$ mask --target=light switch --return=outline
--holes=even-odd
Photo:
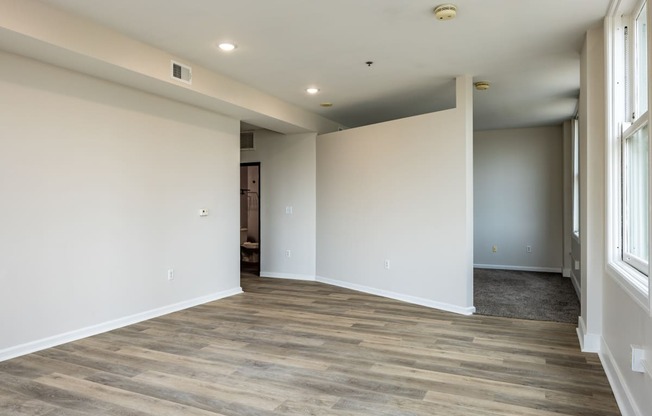
[[[293,207],[291,206],[286,206],[285,211],[286,214],[288,215],[292,215],[293,213]]]

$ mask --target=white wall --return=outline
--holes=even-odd
[[[650,354],[652,350],[652,317],[636,303],[632,299],[611,277],[604,275],[604,302],[603,306],[604,322],[601,350],[601,357],[624,416],[648,416],[652,410],[652,376],[634,372],[631,369],[631,353],[633,345],[647,350],[646,357],[648,364],[652,361]]]
[[[317,136],[317,279],[330,283],[463,313],[472,313],[472,234],[473,220],[472,169],[471,80],[463,76],[457,83],[458,93],[456,109],[414,117]],[[390,270],[384,268],[384,259],[390,260]]]
[[[572,134],[572,121],[568,120],[563,123],[562,127],[563,131],[562,148],[563,159],[562,163],[563,165],[562,169],[563,173],[562,179],[563,183],[563,205],[562,250],[562,272],[564,277],[572,277],[572,271],[574,267],[572,259],[573,217],[573,174],[572,143],[573,139]]]
[[[284,135],[265,130],[255,131],[255,151],[241,151],[241,162],[261,162],[260,182],[261,192],[261,276],[309,279],[315,279],[316,257],[316,133]],[[286,207],[292,207],[292,214],[286,214]],[[286,257],[286,250],[290,250],[291,258]]]
[[[180,308],[239,292],[238,214],[239,156],[239,121],[13,55],[0,52],[0,194],[0,360]],[[197,210],[207,208],[211,215],[200,218]],[[167,268],[174,268],[174,280],[167,281]]]
[[[217,112],[277,131],[295,133],[312,131],[325,132],[338,130],[340,125],[325,118],[278,99],[266,93],[161,50],[130,38],[123,34],[82,17],[66,13],[47,3],[35,0],[0,0],[0,48],[8,51],[95,76]],[[192,85],[170,79],[170,60],[175,60],[191,66],[193,70]]]
[[[562,264],[563,199],[562,164],[563,160],[562,143],[563,136],[561,126],[532,128],[484,131],[475,132],[474,143],[474,262],[476,267],[561,272]],[[526,246],[531,246],[531,252],[527,253]],[[491,251],[494,245],[498,247],[496,252]]]
[[[604,255],[605,195],[605,117],[604,32],[601,26],[588,31],[582,52],[580,73],[581,83],[581,91],[579,105],[580,155],[580,229],[581,289],[581,316],[579,320],[580,341],[584,350],[596,352],[600,349],[600,336],[602,332]]]

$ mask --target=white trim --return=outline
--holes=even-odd
[[[463,307],[435,301],[428,299],[398,293],[370,287],[353,283],[317,276],[315,281],[349,289],[388,298],[426,307],[437,309],[464,315],[472,315],[475,311],[475,307]]]
[[[586,329],[586,325],[582,316],[580,316],[578,320],[578,326],[576,329],[577,332],[581,350],[582,352],[599,353],[601,345],[601,335],[597,334],[587,333]]]
[[[601,339],[601,344],[599,356],[601,362],[622,415],[625,416],[643,416],[643,414],[637,406],[632,393],[628,387],[614,357],[604,339]]]
[[[316,279],[314,275],[293,274],[289,273],[278,273],[274,272],[260,271],[260,277],[271,278],[287,279],[294,280],[311,281],[315,281]]]
[[[56,335],[46,338],[7,348],[0,351],[0,362],[35,352],[92,336],[120,328],[171,313],[228,297],[238,294],[243,293],[241,287],[236,287],[231,289],[173,304],[128,316],[114,320]]]
[[[543,272],[558,273],[562,273],[562,267],[539,267],[525,266],[503,265],[481,264],[474,264],[474,268],[483,269],[511,270],[520,271]]]

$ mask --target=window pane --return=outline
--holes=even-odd
[[[637,131],[625,141],[624,164],[625,169],[624,184],[624,251],[624,258],[627,262],[632,255],[647,264],[649,260],[649,208],[648,204],[649,176],[648,156],[649,146],[648,126],[647,125]]]
[[[572,201],[573,209],[573,231],[575,235],[579,237],[580,225],[580,187],[579,189],[580,182],[579,173],[580,175],[579,164],[579,124],[577,120],[572,120],[572,145],[573,167],[573,197]]]
[[[647,3],[645,3],[636,19],[636,36],[635,40],[636,44],[635,48],[636,52],[635,83],[636,106],[635,111],[637,118],[648,110],[648,105],[647,92],[648,86],[647,81],[648,77],[647,66]]]

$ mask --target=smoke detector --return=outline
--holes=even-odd
[[[481,91],[485,91],[489,89],[490,87],[490,83],[485,81],[479,81],[474,83],[476,90]]]
[[[434,10],[434,14],[438,20],[451,20],[455,18],[457,13],[457,9],[455,5],[451,4],[444,4],[437,6]]]

